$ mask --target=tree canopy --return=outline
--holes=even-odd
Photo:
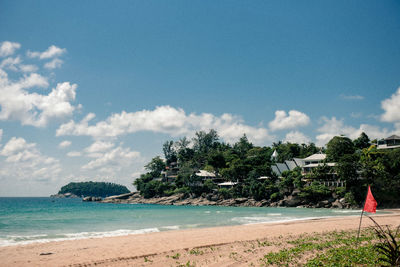
[[[130,192],[125,186],[113,183],[103,182],[95,182],[89,181],[91,182],[72,182],[62,187],[58,193],[59,194],[72,193],[78,196],[86,196],[105,197],[115,195],[125,194]]]

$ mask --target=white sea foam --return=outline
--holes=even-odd
[[[75,240],[94,238],[112,237],[139,234],[149,233],[154,232],[160,232],[159,228],[147,228],[145,229],[131,230],[125,229],[121,229],[113,231],[99,232],[89,232],[71,233],[52,235],[54,236],[46,235],[33,235],[21,236],[9,235],[4,238],[0,238],[0,247],[4,246],[21,245],[29,244],[34,243],[44,243],[56,241]]]
[[[172,226],[165,226],[161,227],[161,229],[172,230],[176,230],[180,229],[180,226],[178,225],[174,225]]]
[[[284,216],[279,218],[276,217],[274,218],[262,216],[258,217],[253,216],[255,217],[235,217],[231,219],[233,221],[241,223],[239,224],[250,225],[254,224],[273,223],[280,223],[296,221],[307,220],[313,220],[327,218],[331,218],[332,216],[311,217],[295,218],[297,217]]]
[[[361,213],[362,210],[332,210],[332,212],[337,213]]]

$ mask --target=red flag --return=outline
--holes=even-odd
[[[373,196],[369,185],[368,187],[368,191],[364,206],[363,211],[365,211],[371,213],[376,213],[377,202],[376,201]]]

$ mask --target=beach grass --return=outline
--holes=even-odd
[[[385,264],[375,246],[379,241],[377,236],[372,228],[362,230],[359,240],[357,240],[357,231],[337,231],[321,234],[306,234],[294,239],[279,243],[273,243],[272,245],[281,247],[278,252],[270,252],[264,255],[260,260],[260,264],[267,266],[273,265],[278,266],[344,266],[384,266]]]

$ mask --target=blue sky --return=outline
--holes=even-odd
[[[312,142],[322,146],[334,135],[343,134],[354,139],[364,130],[371,138],[382,138],[394,133],[400,133],[400,3],[395,1],[73,1],[0,1],[0,196],[44,196],[56,192],[60,186],[72,181],[92,180],[117,182],[128,186],[143,170],[143,165],[156,155],[160,155],[162,143],[167,140],[193,135],[195,131],[215,128],[225,142],[235,142],[244,132],[256,145],[269,145],[275,141]]]

